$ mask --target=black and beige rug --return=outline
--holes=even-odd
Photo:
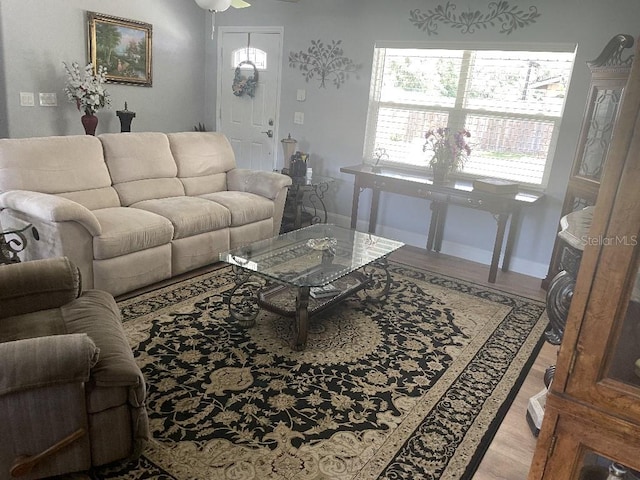
[[[160,479],[281,480],[457,479],[470,478],[537,353],[547,321],[543,303],[392,262],[393,288],[386,304],[367,303],[355,297],[313,319],[306,351],[297,352],[290,350],[291,321],[262,311],[255,327],[245,330],[229,319],[224,300],[233,283],[233,274],[226,268],[121,302],[125,329],[148,384],[148,408],[153,438],[139,460],[93,473],[96,478]]]

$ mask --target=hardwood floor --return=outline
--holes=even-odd
[[[526,411],[529,398],[537,393],[544,387],[543,378],[546,367],[555,364],[557,347],[545,343],[506,416],[495,436],[473,479],[478,480],[526,480],[536,442],[526,420]],[[544,301],[546,293],[540,286],[540,279],[512,272],[499,272],[495,284],[487,283],[488,266],[441,254],[431,253],[416,247],[405,246],[392,255],[393,260],[418,266],[440,273],[471,281],[505,291]]]

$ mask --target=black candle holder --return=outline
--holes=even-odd
[[[127,102],[125,102],[124,110],[118,110],[116,113],[120,120],[121,126],[121,132],[131,132],[131,123],[133,119],[136,115],[136,113],[128,110]]]

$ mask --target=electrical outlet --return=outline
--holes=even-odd
[[[301,102],[305,101],[306,97],[306,90],[302,89],[298,89],[296,99]]]
[[[55,93],[39,93],[39,100],[40,106],[57,106],[57,94]]]
[[[20,92],[20,106],[35,106],[34,93],[32,92]]]
[[[294,115],[294,124],[303,125],[304,123],[304,113],[302,112],[295,112]]]

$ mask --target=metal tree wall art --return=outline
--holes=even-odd
[[[331,79],[336,88],[337,88],[349,78],[349,73],[354,73],[361,69],[362,65],[356,64],[350,59],[344,56],[341,40],[333,40],[330,44],[326,44],[320,40],[315,41],[311,40],[311,45],[306,52],[302,51],[298,52],[290,52],[289,57],[289,66],[293,68],[298,66],[304,77],[307,82],[317,77],[320,81],[320,87],[325,89],[327,80]]]
[[[511,34],[514,30],[533,24],[540,15],[535,6],[530,6],[527,12],[517,6],[511,6],[508,1],[502,0],[495,2],[489,2],[488,7],[489,11],[485,13],[478,10],[455,13],[456,5],[450,2],[438,6],[423,13],[418,8],[410,11],[410,21],[417,27],[431,35],[438,34],[437,30],[440,23],[459,29],[462,34],[471,34],[480,28],[484,29],[498,25],[500,29],[499,33]]]

